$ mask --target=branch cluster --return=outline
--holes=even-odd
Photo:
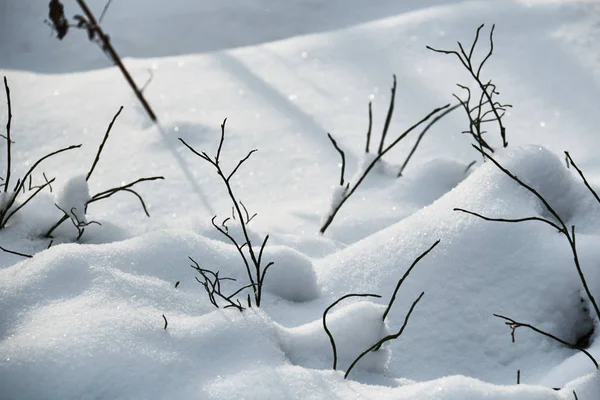
[[[48,153],[36,161],[26,172],[22,177],[18,178],[11,190],[12,166],[12,146],[13,142],[11,136],[12,114],[12,110],[10,94],[7,78],[4,76],[4,85],[6,94],[8,111],[8,118],[6,126],[6,135],[4,138],[7,144],[7,162],[5,175],[0,186],[0,230],[6,227],[10,219],[38,194],[48,186],[51,190],[51,185],[55,180],[55,178],[48,180],[44,172],[45,183],[37,186],[32,186],[32,176],[37,167],[45,160],[66,151],[81,147],[81,145],[73,145]],[[21,194],[25,195],[30,193],[23,202],[17,201]],[[29,183],[27,190],[27,182]]]
[[[497,124],[503,147],[507,147],[506,129],[502,121],[507,108],[513,107],[509,104],[504,104],[496,100],[495,96],[500,94],[491,79],[486,81],[482,79],[481,74],[482,69],[493,53],[494,49],[493,34],[496,25],[492,25],[489,36],[490,47],[486,55],[478,65],[474,60],[474,52],[484,23],[478,27],[473,43],[467,53],[460,40],[458,43],[459,51],[453,50],[442,50],[427,46],[429,50],[439,53],[456,56],[475,82],[479,93],[474,95],[468,86],[460,84],[456,85],[466,93],[466,97],[454,96],[459,102],[469,120],[469,129],[463,132],[471,135],[480,150],[486,150],[493,153],[495,151],[483,137],[486,132],[483,126],[489,123]]]
[[[324,234],[343,205],[357,189],[367,176],[384,156],[413,131],[434,116],[433,120],[422,130],[408,156],[402,165],[397,175],[398,177],[402,176],[403,171],[415,152],[426,132],[437,122],[445,116],[459,107],[458,104],[452,107],[448,104],[433,110],[419,121],[407,129],[388,145],[384,144],[387,136],[395,105],[395,99],[397,82],[394,74],[390,102],[386,118],[378,147],[377,154],[366,167],[354,183],[345,182],[345,175],[346,165],[345,154],[331,134],[327,133],[332,144],[341,157],[341,162],[340,187],[342,187],[341,198],[335,201],[325,220],[320,229],[320,233]],[[365,153],[369,154],[370,148],[372,125],[372,103],[369,102],[368,110],[369,112],[369,124],[367,134],[367,139],[365,149]]]
[[[236,306],[232,299],[243,290],[251,288],[253,292],[254,304],[259,308],[261,304],[263,287],[267,271],[274,263],[270,262],[263,266],[263,253],[269,239],[269,235],[264,236],[257,255],[247,228],[248,224],[257,214],[251,216],[246,207],[236,196],[231,185],[231,179],[239,169],[257,149],[250,150],[247,155],[238,162],[231,172],[227,173],[221,168],[221,153],[225,137],[225,132],[226,118],[221,125],[221,135],[215,158],[211,157],[205,152],[198,152],[181,138],[178,139],[193,153],[207,162],[214,167],[225,186],[233,206],[232,216],[225,219],[220,225],[215,222],[216,214],[211,220],[213,227],[230,241],[235,247],[242,260],[245,267],[249,283],[230,296],[220,296],[220,281],[225,278],[219,278],[217,273],[204,269],[196,269],[204,279],[203,284],[214,306],[218,306],[215,300],[215,296],[224,300],[231,306],[237,307],[240,311],[244,309],[238,301]],[[229,231],[227,223],[232,220],[237,220],[242,230],[243,236],[243,242],[239,242]],[[248,306],[251,306],[250,296],[248,296]]]
[[[138,179],[132,182],[116,187],[99,192],[92,196],[86,203],[83,212],[85,214],[89,205],[95,202],[107,199],[120,192],[126,192],[134,195],[140,202],[143,210],[147,217],[150,217],[145,201],[142,197],[133,187],[137,184],[142,182],[158,180],[164,180],[163,176],[152,176]],[[101,225],[96,221],[92,221],[88,222],[79,220],[73,209],[67,211],[62,209],[56,205],[64,214],[45,234],[46,237],[51,237],[52,233],[64,222],[69,218],[78,231],[78,235],[77,240],[79,240],[83,234],[86,227],[91,224]],[[111,132],[113,125],[123,109],[123,106],[121,106],[109,124],[105,134],[90,168],[85,179],[88,183],[100,159],[102,152]]]

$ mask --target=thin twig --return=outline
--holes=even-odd
[[[396,298],[398,292],[403,283],[408,276],[412,270],[419,262],[422,259],[437,246],[441,242],[438,239],[434,244],[415,259],[411,265],[406,271],[398,282],[394,291],[391,297],[387,307],[383,315],[382,319],[384,322]]]
[[[24,257],[29,258],[33,258],[33,256],[28,254],[23,253],[11,250],[5,248],[0,246],[0,250],[1,250],[8,253]]]
[[[421,141],[428,130],[437,122],[448,114],[460,107],[460,103],[449,108],[445,111],[439,115],[434,118],[422,131],[417,138],[414,145],[409,154],[402,165],[398,173],[397,177],[401,177],[404,170],[420,144]]]
[[[163,313],[162,316],[162,317],[164,321],[164,330],[166,330],[168,326],[168,322],[167,319]]]
[[[348,298],[353,297],[370,297],[381,298],[381,296],[376,294],[357,294],[351,293],[353,294],[347,294],[343,296],[338,299],[325,309],[322,317],[323,327],[325,331],[329,338],[331,345],[333,353],[333,369],[336,370],[337,368],[337,363],[338,359],[337,354],[337,348],[333,336],[327,326],[326,319],[328,312],[334,307],[342,301]]]
[[[378,154],[382,154],[384,148],[384,144],[385,140],[391,121],[394,109],[396,90],[397,82],[395,73],[393,76],[393,85],[391,89],[391,95],[390,102],[381,138],[378,150]]]
[[[335,149],[337,150],[340,155],[342,161],[340,177],[340,186],[344,186],[344,179],[346,162],[345,159],[345,154],[343,150],[339,147],[336,141],[332,136],[330,133],[327,133],[328,136]]]
[[[100,158],[102,151],[112,129],[113,125],[123,109],[123,106],[120,106],[119,110],[117,112],[114,116],[108,127],[103,139],[99,147],[98,151],[91,167],[86,177],[86,181],[90,181],[89,180]]]
[[[371,138],[372,124],[373,120],[372,115],[372,102],[370,101],[368,105],[368,110],[369,122],[367,134],[366,143],[365,153],[369,153],[370,144]]]
[[[505,324],[511,328],[511,334],[512,342],[515,343],[515,332],[517,328],[523,327],[528,328],[561,344],[572,349],[580,351],[586,355],[594,364],[597,370],[600,369],[598,363],[595,359],[589,352],[582,348],[574,344],[570,343],[551,334],[541,330],[532,325],[519,322],[505,316],[497,314],[493,314],[493,315],[506,321]]]
[[[562,228],[550,221],[546,219],[538,217],[530,217],[515,219],[493,218],[482,215],[475,212],[470,211],[460,208],[454,208],[453,211],[457,211],[461,212],[478,217],[486,221],[499,222],[516,223],[528,221],[538,221],[543,222],[551,226],[556,229],[560,232],[562,232]]]
[[[123,64],[119,56],[113,47],[107,35],[103,31],[97,22],[93,14],[87,5],[84,0],[76,0],[79,5],[91,24],[91,26],[98,35],[102,43],[103,47],[108,53],[112,60],[117,66],[127,81],[150,118],[155,123],[157,123],[157,118],[150,106],[146,100],[143,94],[138,88],[128,71]]]
[[[6,94],[7,101],[8,117],[6,127],[7,136],[6,134],[7,148],[7,165],[6,176],[4,179],[4,192],[8,192],[11,174],[11,132],[12,112],[10,92],[6,76],[4,76],[4,83]]]
[[[596,192],[591,186],[584,175],[582,171],[576,164],[570,155],[569,152],[565,151],[565,155],[566,155],[568,161],[567,165],[571,164],[576,170],[580,176],[583,181],[585,185],[592,194],[599,204],[600,202],[600,198],[598,194]]]

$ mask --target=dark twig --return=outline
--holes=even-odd
[[[0,246],[0,250],[4,251],[4,252],[20,256],[28,258],[33,258],[33,256],[28,254],[23,253],[11,250],[5,248]]]
[[[411,265],[406,271],[398,282],[394,291],[391,297],[387,307],[383,315],[382,319],[384,322],[396,298],[398,292],[403,283],[408,276],[412,270],[419,262],[422,259],[437,246],[441,242],[438,239],[434,244],[415,259]]]
[[[122,105],[114,116],[108,127],[103,139],[99,147],[98,151],[91,167],[86,177],[86,181],[90,181],[89,180],[100,158],[102,151],[112,129],[113,125],[123,109]]]
[[[517,371],[517,385],[521,384],[520,383],[521,372],[519,368]]]
[[[578,174],[579,174],[585,185],[592,194],[599,204],[600,202],[600,198],[598,194],[596,192],[591,186],[584,175],[583,172],[576,164],[569,153],[569,152],[565,151],[565,155],[567,159],[568,160],[567,165],[571,164],[576,170]]]
[[[426,126],[419,135],[409,154],[402,165],[399,171],[397,176],[401,177],[404,170],[420,144],[420,143],[424,136],[431,127],[437,122],[448,114],[460,107],[460,103],[449,108],[445,111],[436,117],[428,124]]]
[[[7,101],[8,117],[6,126],[7,156],[7,165],[6,176],[4,179],[4,192],[8,192],[11,174],[11,132],[12,112],[10,90],[8,85],[6,76],[4,76],[4,83],[6,94]]]
[[[497,314],[493,314],[493,315],[506,321],[505,324],[511,328],[511,334],[512,342],[515,343],[515,332],[517,328],[523,327],[528,328],[561,344],[572,349],[580,351],[586,355],[595,365],[596,369],[600,369],[598,363],[595,359],[589,352],[582,348],[574,344],[570,343],[551,334],[541,330],[532,325],[519,322],[507,317]]]
[[[492,25],[489,36],[489,40],[490,44],[488,53],[477,66],[473,61],[474,51],[479,39],[480,33],[484,25],[482,24],[477,29],[475,37],[468,54],[465,50],[461,42],[458,41],[459,51],[451,50],[441,50],[426,46],[429,50],[439,53],[456,56],[464,67],[469,73],[478,86],[481,93],[477,105],[472,108],[470,104],[471,100],[471,92],[469,88],[463,85],[457,85],[467,92],[467,98],[464,100],[455,95],[465,110],[469,120],[469,132],[474,138],[481,151],[485,149],[492,152],[494,150],[482,139],[485,132],[482,128],[483,124],[490,122],[497,123],[501,138],[503,147],[507,147],[506,133],[506,129],[502,121],[507,108],[513,107],[509,104],[503,104],[494,100],[494,96],[499,94],[496,85],[490,80],[485,83],[481,78],[481,72],[484,66],[493,54],[494,48],[493,36],[495,25]],[[484,106],[490,107],[486,111],[483,110]],[[494,115],[487,120],[487,115]]]
[[[368,107],[369,124],[368,127],[366,143],[365,153],[369,153],[370,143],[371,139],[372,125],[373,120],[372,115],[372,103],[370,100]]]
[[[333,369],[336,370],[337,368],[337,363],[338,359],[337,354],[337,348],[333,336],[327,326],[326,319],[328,312],[334,307],[342,301],[348,298],[353,297],[370,297],[381,298],[381,296],[376,294],[346,294],[338,299],[325,309],[322,317],[323,325],[325,331],[329,338],[331,345],[333,353]]]
[[[384,144],[391,121],[394,109],[396,91],[397,83],[396,76],[394,73],[393,78],[393,84],[391,90],[390,104],[388,110],[379,146],[378,150],[378,154],[381,155],[384,148]]]
[[[168,322],[167,319],[163,313],[162,316],[162,317],[164,321],[164,330],[166,330],[168,326]]]
[[[76,16],[75,19],[77,23],[74,27],[87,30],[88,36],[91,40],[96,41],[119,69],[129,84],[144,109],[152,121],[156,123],[158,120],[152,109],[144,97],[143,93],[140,91],[112,45],[108,36],[102,29],[87,5],[84,0],[77,0],[77,3],[85,15],[85,19],[83,16]],[[58,37],[60,40],[67,34],[69,25],[64,16],[63,5],[57,0],[51,0],[50,5],[50,19],[52,20],[54,29],[57,31]],[[108,8],[110,0],[104,8],[102,17]],[[53,11],[56,16],[53,18]]]
[[[478,217],[484,220],[488,221],[497,222],[501,222],[516,223],[528,221],[538,221],[543,222],[551,226],[561,232],[562,228],[550,221],[546,219],[538,217],[530,217],[515,219],[493,218],[482,215],[475,212],[470,211],[460,208],[454,208],[453,211],[457,211],[461,212]]]
[[[345,158],[345,154],[343,150],[339,147],[336,141],[332,136],[330,133],[327,133],[328,136],[335,149],[337,150],[340,155],[342,161],[340,177],[340,186],[344,186],[344,179],[346,163]]]
[[[344,379],[346,379],[351,371],[358,362],[366,355],[370,352],[380,348],[383,344],[389,341],[399,338],[402,334],[408,323],[408,321],[414,309],[425,293],[423,291],[416,300],[412,304],[406,316],[401,329],[397,333],[386,336],[369,348],[359,355],[352,363],[349,367],[344,376]]]

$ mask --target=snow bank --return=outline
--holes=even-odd
[[[534,222],[515,224],[494,223],[453,211],[456,206],[492,217],[513,218],[543,215],[538,200],[503,174],[488,161],[449,193],[410,217],[318,262],[317,269],[323,292],[336,296],[351,292],[372,292],[390,296],[397,280],[419,254],[439,238],[442,243],[419,264],[399,293],[395,309],[389,316],[392,327],[400,324],[404,317],[404,312],[421,290],[427,293],[413,314],[402,340],[392,343],[393,352],[399,354],[390,361],[390,370],[402,371],[404,377],[421,380],[456,373],[508,383],[514,382],[516,370],[521,369],[524,382],[534,382],[574,352],[524,329],[517,331],[515,344],[511,344],[509,328],[492,314],[499,313],[535,325],[569,341],[575,341],[592,327],[592,321],[581,300],[581,286],[568,244],[560,234],[543,224]],[[585,188],[556,155],[540,147],[524,147],[501,152],[497,157],[503,165],[538,189],[565,217],[568,223],[583,227],[578,240],[585,270],[595,277],[594,266],[600,263],[600,258],[590,258],[590,246],[584,238],[598,238],[600,210]],[[582,363],[582,371],[592,371],[593,365],[588,361]],[[600,293],[599,283],[594,281],[592,291]]]

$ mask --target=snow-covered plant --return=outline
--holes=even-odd
[[[466,93],[466,97],[462,98],[455,94],[454,95],[464,110],[469,122],[469,129],[463,132],[471,135],[480,150],[486,150],[493,153],[495,149],[482,137],[486,132],[483,126],[489,123],[497,124],[503,147],[507,147],[508,143],[506,137],[506,129],[502,121],[507,108],[513,107],[509,104],[505,104],[498,102],[495,98],[499,93],[496,86],[491,79],[486,82],[481,76],[481,72],[485,64],[493,54],[494,47],[493,36],[495,25],[492,25],[489,36],[490,44],[489,51],[478,65],[474,60],[474,54],[480,33],[485,24],[481,24],[477,29],[475,38],[471,46],[468,55],[460,40],[458,43],[459,51],[451,50],[442,50],[427,46],[428,49],[438,53],[455,55],[473,79],[479,92],[474,95],[471,89],[467,85],[458,84],[456,85]],[[476,99],[472,105],[473,97]]]
[[[132,194],[138,198],[146,215],[150,216],[143,198],[132,188],[138,183],[146,181],[161,180],[165,178],[161,176],[155,176],[137,179],[136,181],[117,187],[102,191],[90,197],[88,183],[96,167],[114,124],[123,109],[121,106],[110,123],[99,147],[94,160],[89,170],[85,176],[81,175],[69,179],[56,194],[55,201],[56,206],[65,214],[46,232],[46,237],[51,237],[52,233],[66,220],[70,219],[78,232],[77,241],[81,238],[87,226],[91,224],[101,225],[95,221],[88,221],[86,215],[89,204],[108,198],[117,193],[122,192],[127,192]]]
[[[530,221],[536,221],[541,222],[555,229],[565,237],[569,244],[572,253],[575,266],[580,280],[586,294],[588,300],[591,304],[596,317],[600,322],[600,309],[596,300],[588,285],[587,281],[582,269],[577,249],[576,240],[576,232],[575,225],[568,226],[565,221],[556,210],[540,192],[525,182],[499,163],[491,154],[481,149],[474,144],[473,147],[481,152],[485,159],[489,160],[499,169],[512,180],[535,196],[542,204],[545,210],[549,213],[549,217],[538,217],[536,216],[512,219],[485,216],[476,212],[471,211],[460,208],[454,208],[454,210],[478,217],[488,221],[512,223],[518,223]],[[510,318],[502,315],[495,315],[499,318],[505,320],[507,325],[512,329],[512,337],[514,342],[514,333],[517,328],[524,327],[531,329],[568,347],[582,351],[593,361],[596,368],[599,369],[599,365],[591,355],[584,351],[583,347],[577,344],[570,343],[551,334],[525,323],[517,322]],[[574,167],[586,186],[600,204],[600,198],[593,188],[589,184],[582,171],[577,166],[568,152],[565,152],[568,163]]]
[[[2,183],[0,187],[0,229],[5,228],[12,217],[18,212],[30,201],[46,187],[50,187],[55,178],[48,180],[44,174],[45,183],[38,186],[32,186],[32,174],[39,165],[43,161],[65,151],[81,147],[81,145],[75,145],[66,147],[47,154],[39,159],[29,168],[25,174],[18,178],[14,186],[11,189],[12,167],[12,146],[13,142],[11,138],[12,108],[10,95],[10,91],[6,77],[4,77],[4,84],[7,100],[8,114],[8,118],[6,126],[6,136],[1,135],[6,141],[7,156],[6,167],[6,175],[1,179]],[[21,195],[26,199],[20,200]]]
[[[345,373],[344,378],[346,379],[351,371],[361,359],[371,352],[379,351],[382,345],[389,341],[394,340],[400,337],[404,331],[408,323],[410,317],[416,306],[424,295],[424,291],[415,299],[406,315],[403,323],[400,329],[395,333],[389,334],[379,340],[360,354],[349,366]],[[333,369],[336,370],[338,361],[337,348],[334,338],[327,326],[327,315],[329,311],[342,301],[348,298],[357,297],[370,297],[381,298],[381,296],[376,294],[357,294],[352,293],[342,296],[325,309],[322,317],[323,327],[330,340],[333,354]],[[385,321],[395,301],[398,291],[415,266],[430,252],[441,242],[438,239],[434,244],[415,259],[411,265],[406,271],[398,282],[387,306],[381,318],[381,323],[385,325]]]
[[[244,309],[239,300],[233,302],[234,296],[246,289],[252,289],[255,306],[260,307],[262,298],[263,286],[267,271],[275,263],[269,262],[264,266],[262,256],[270,235],[265,236],[257,252],[248,231],[247,225],[255,215],[251,216],[240,200],[235,195],[231,183],[231,179],[243,164],[257,149],[251,150],[245,157],[241,159],[233,170],[228,174],[223,171],[220,164],[220,158],[225,135],[226,118],[221,125],[221,136],[216,154],[213,159],[205,152],[198,152],[181,138],[178,139],[193,153],[212,165],[223,182],[226,188],[233,207],[233,216],[242,230],[242,244],[230,232],[227,224],[233,219],[226,218],[220,225],[215,222],[217,215],[213,216],[211,222],[215,229],[225,236],[236,248],[245,266],[249,283],[235,291],[233,295],[225,296],[220,293],[220,282],[231,278],[219,278],[218,273],[192,265],[203,276],[203,281],[199,280],[205,288],[213,305],[220,307],[215,300],[215,294],[222,299],[226,300],[229,306],[234,306],[241,311]],[[247,305],[251,307],[250,295],[247,295]]]
[[[376,155],[371,155],[370,151],[370,147],[372,124],[372,104],[369,102],[369,124],[365,149],[365,157],[368,161],[362,170],[358,171],[352,184],[349,182],[344,185],[345,179],[344,175],[346,166],[344,153],[330,133],[327,134],[334,147],[341,157],[341,172],[339,188],[334,193],[330,208],[325,217],[319,232],[324,234],[343,205],[356,190],[360,184],[364,181],[367,176],[382,159],[384,155],[392,149],[405,138],[415,129],[437,114],[437,115],[423,130],[420,134],[413,148],[397,174],[400,178],[404,169],[416,150],[425,134],[435,123],[458,107],[457,105],[451,107],[449,103],[432,111],[419,121],[399,135],[393,142],[386,146],[385,141],[393,113],[394,107],[396,88],[396,77],[394,74],[389,108]]]

